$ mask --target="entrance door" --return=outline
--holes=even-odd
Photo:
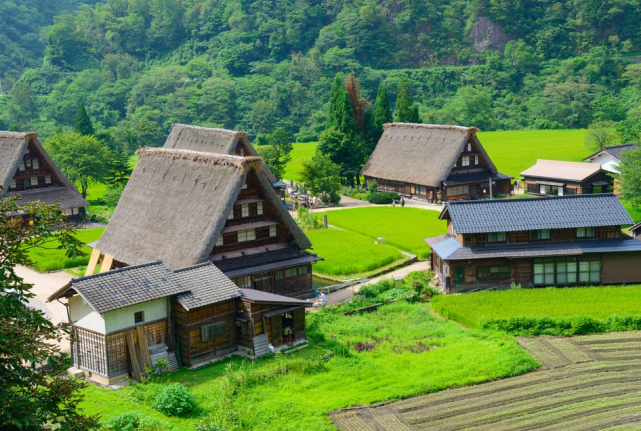
[[[265,273],[257,274],[253,276],[253,283],[254,289],[261,291],[268,292],[272,292],[271,281],[271,274],[269,272]]]
[[[454,272],[455,286],[461,287],[464,279],[464,268],[460,268],[454,267],[453,269]]]

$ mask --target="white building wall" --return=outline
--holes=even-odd
[[[87,304],[81,296],[77,295],[68,299],[69,309],[71,321],[75,325],[98,333],[105,334],[106,328],[105,321],[102,316]]]
[[[103,314],[107,333],[115,332],[136,325],[134,317],[134,313],[144,311],[144,321],[149,322],[168,317],[168,300],[166,297],[107,312]]]
[[[593,163],[601,164],[603,169],[615,173],[619,173],[618,167],[620,162],[615,158],[608,154],[603,154],[590,161]]]

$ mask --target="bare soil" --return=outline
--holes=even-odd
[[[536,371],[520,376],[472,386],[455,388],[382,405],[336,411],[331,414],[334,423],[340,430],[361,431],[456,430],[606,430],[641,429],[641,331],[583,336],[571,338],[551,337],[521,338],[518,343],[535,356],[543,365]]]

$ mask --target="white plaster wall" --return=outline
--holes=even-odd
[[[105,321],[102,316],[90,307],[79,294],[68,299],[69,309],[71,321],[76,325],[83,328],[103,334],[105,334],[106,328]]]
[[[603,169],[615,173],[619,173],[618,169],[619,161],[615,158],[608,154],[602,154],[594,159],[592,162],[593,163],[601,164]]]
[[[168,299],[165,297],[111,311],[104,313],[103,316],[106,326],[106,332],[109,333],[133,326],[135,325],[134,313],[144,311],[144,321],[149,322],[163,318],[167,318],[168,314]]]

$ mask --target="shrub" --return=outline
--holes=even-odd
[[[380,192],[378,193],[370,193],[367,200],[371,203],[376,204],[391,204],[393,200],[400,200],[400,195],[395,192]]]
[[[178,383],[175,383],[168,386],[165,386],[155,399],[153,407],[167,416],[183,416],[188,414],[195,410],[197,406],[195,398],[185,387]]]
[[[167,422],[154,419],[142,414],[134,412],[130,412],[112,418],[103,423],[100,429],[102,430],[125,431],[162,431],[173,428]]]
[[[303,231],[307,231],[314,230],[321,228],[322,222],[313,214],[309,213],[308,209],[304,207],[300,207],[298,210],[296,219],[295,220],[296,222]]]
[[[329,201],[331,204],[338,205],[341,199],[341,197],[338,193],[334,192],[332,192],[329,197]]]
[[[137,383],[132,386],[128,397],[133,401],[139,403],[146,405],[151,406],[153,405],[158,394],[163,389],[164,385],[156,383]]]
[[[364,296],[367,298],[376,298],[381,294],[394,288],[394,282],[392,278],[386,278],[376,283],[368,285],[362,286],[359,291],[359,294]]]
[[[376,181],[374,180],[372,180],[369,185],[369,192],[372,193],[377,193],[378,191],[378,185]]]
[[[105,205],[115,207],[118,203],[120,199],[123,192],[124,188],[120,187],[110,187],[103,193],[103,198]]]

